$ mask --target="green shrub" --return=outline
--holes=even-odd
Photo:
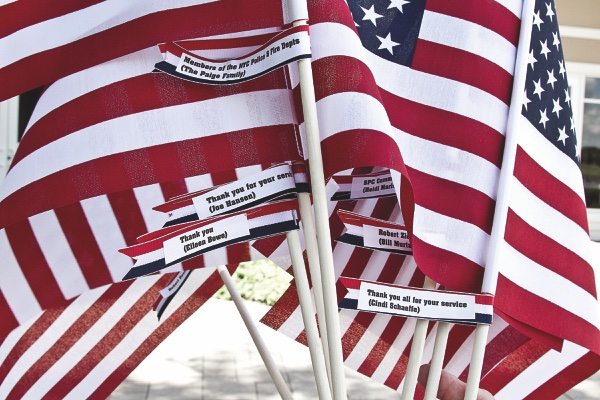
[[[277,301],[288,287],[292,276],[286,272],[281,268],[269,260],[265,259],[256,261],[241,263],[232,276],[238,291],[242,298],[267,304],[272,305]],[[224,285],[215,295],[216,298],[222,299],[231,300],[231,296]]]

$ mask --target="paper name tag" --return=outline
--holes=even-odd
[[[246,236],[250,235],[248,220],[246,214],[239,214],[231,217],[222,219],[215,222],[187,232],[165,241],[163,245],[165,256],[165,263],[168,264],[199,253],[208,248]]]
[[[364,246],[367,247],[383,249],[407,251],[411,251],[411,247],[407,231],[398,229],[378,227],[364,224],[363,227],[363,238]]]
[[[287,192],[291,190],[295,190],[295,181],[291,166],[285,164],[283,165],[270,168],[249,177],[220,186],[215,189],[205,193],[192,199],[195,208],[199,219],[203,219],[209,217],[222,214],[236,210],[243,209],[246,204],[258,204],[264,199],[275,195],[282,192]]]
[[[176,67],[175,72],[198,82],[221,84],[248,80],[261,75],[269,71],[282,66],[300,58],[310,57],[310,42],[308,31],[295,27],[284,33],[276,40],[267,44],[246,57],[224,61],[199,58],[189,53],[182,53]]]
[[[355,177],[352,179],[351,192],[351,199],[367,198],[374,197],[390,196],[395,194],[394,185],[390,174],[383,174],[378,176],[366,177]]]
[[[436,291],[415,290],[407,288],[379,285],[361,281],[358,297],[358,309],[373,312],[383,312],[400,315],[427,319],[444,320],[475,320],[476,309],[475,304],[475,296]]]

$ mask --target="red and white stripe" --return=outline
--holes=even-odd
[[[65,305],[43,312],[40,316],[15,330],[0,348],[0,397],[8,399],[35,398],[59,398],[70,399],[93,398],[106,398],[151,351],[222,286],[222,281],[215,270],[201,270],[193,273],[163,316],[162,321],[157,321],[152,306],[159,292],[169,280],[168,276],[152,276],[125,283],[114,284],[88,291]]]
[[[514,176],[511,183],[508,217],[504,239],[497,291],[498,299],[505,307],[500,309],[519,321],[561,338],[567,338],[600,354],[600,305],[598,301],[594,265],[599,265],[590,242],[583,184],[579,167],[542,137],[525,117],[521,116]],[[526,303],[528,307],[516,307]],[[510,312],[513,308],[520,312]]]
[[[162,43],[231,33],[232,30],[263,29],[284,25],[281,0],[265,1],[255,4],[242,1],[224,4],[217,0],[177,0],[166,3],[162,1],[118,0],[82,2],[68,1],[59,4],[45,5],[29,1],[3,3],[0,7],[0,81],[4,82],[0,90],[0,100],[4,100],[34,88],[56,81],[60,78],[115,58]]]

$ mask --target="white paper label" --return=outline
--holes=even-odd
[[[440,291],[430,291],[374,284],[367,282],[361,282],[358,297],[358,309],[373,312],[383,312],[412,317],[441,320],[470,320],[475,318],[475,295],[459,294]]]
[[[247,178],[232,182],[205,193],[192,199],[199,219],[203,219],[209,217],[226,213],[232,210],[240,209],[246,204],[255,202],[277,193],[295,188],[295,182],[291,167],[286,164],[279,166],[267,169],[258,174],[253,175]]]
[[[378,227],[364,224],[363,227],[363,241],[365,247],[369,247],[383,249],[407,251],[411,251],[411,247],[407,230]]]
[[[382,174],[382,175],[367,177],[355,177],[352,179],[351,192],[351,199],[387,196],[395,194],[393,182],[390,174]]]
[[[201,59],[189,54],[182,54],[176,67],[176,71],[191,78],[215,83],[225,83],[229,81],[237,81],[249,79],[260,75],[272,69],[283,65],[298,57],[310,55],[310,39],[307,31],[297,31],[287,35],[254,53],[244,58],[224,61]]]
[[[176,292],[181,286],[187,277],[191,272],[190,270],[186,270],[178,273],[174,279],[169,283],[167,287],[164,288],[159,292],[161,296],[165,297],[165,298]]]
[[[207,248],[214,246],[249,235],[249,226],[246,214],[242,214],[229,217],[187,232],[165,241],[163,245],[166,265],[187,256],[198,253]]]

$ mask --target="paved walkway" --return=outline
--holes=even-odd
[[[211,299],[152,353],[111,396],[109,400],[147,400],[170,399],[222,400],[276,400],[280,397],[233,302]],[[258,323],[259,330],[293,395],[295,400],[313,400],[318,398],[308,348]],[[400,398],[399,393],[347,368],[346,381],[349,400],[392,400]],[[559,400],[600,400],[600,372],[562,396]],[[254,302],[245,303],[257,322],[269,307]],[[214,322],[207,326],[208,321]]]

